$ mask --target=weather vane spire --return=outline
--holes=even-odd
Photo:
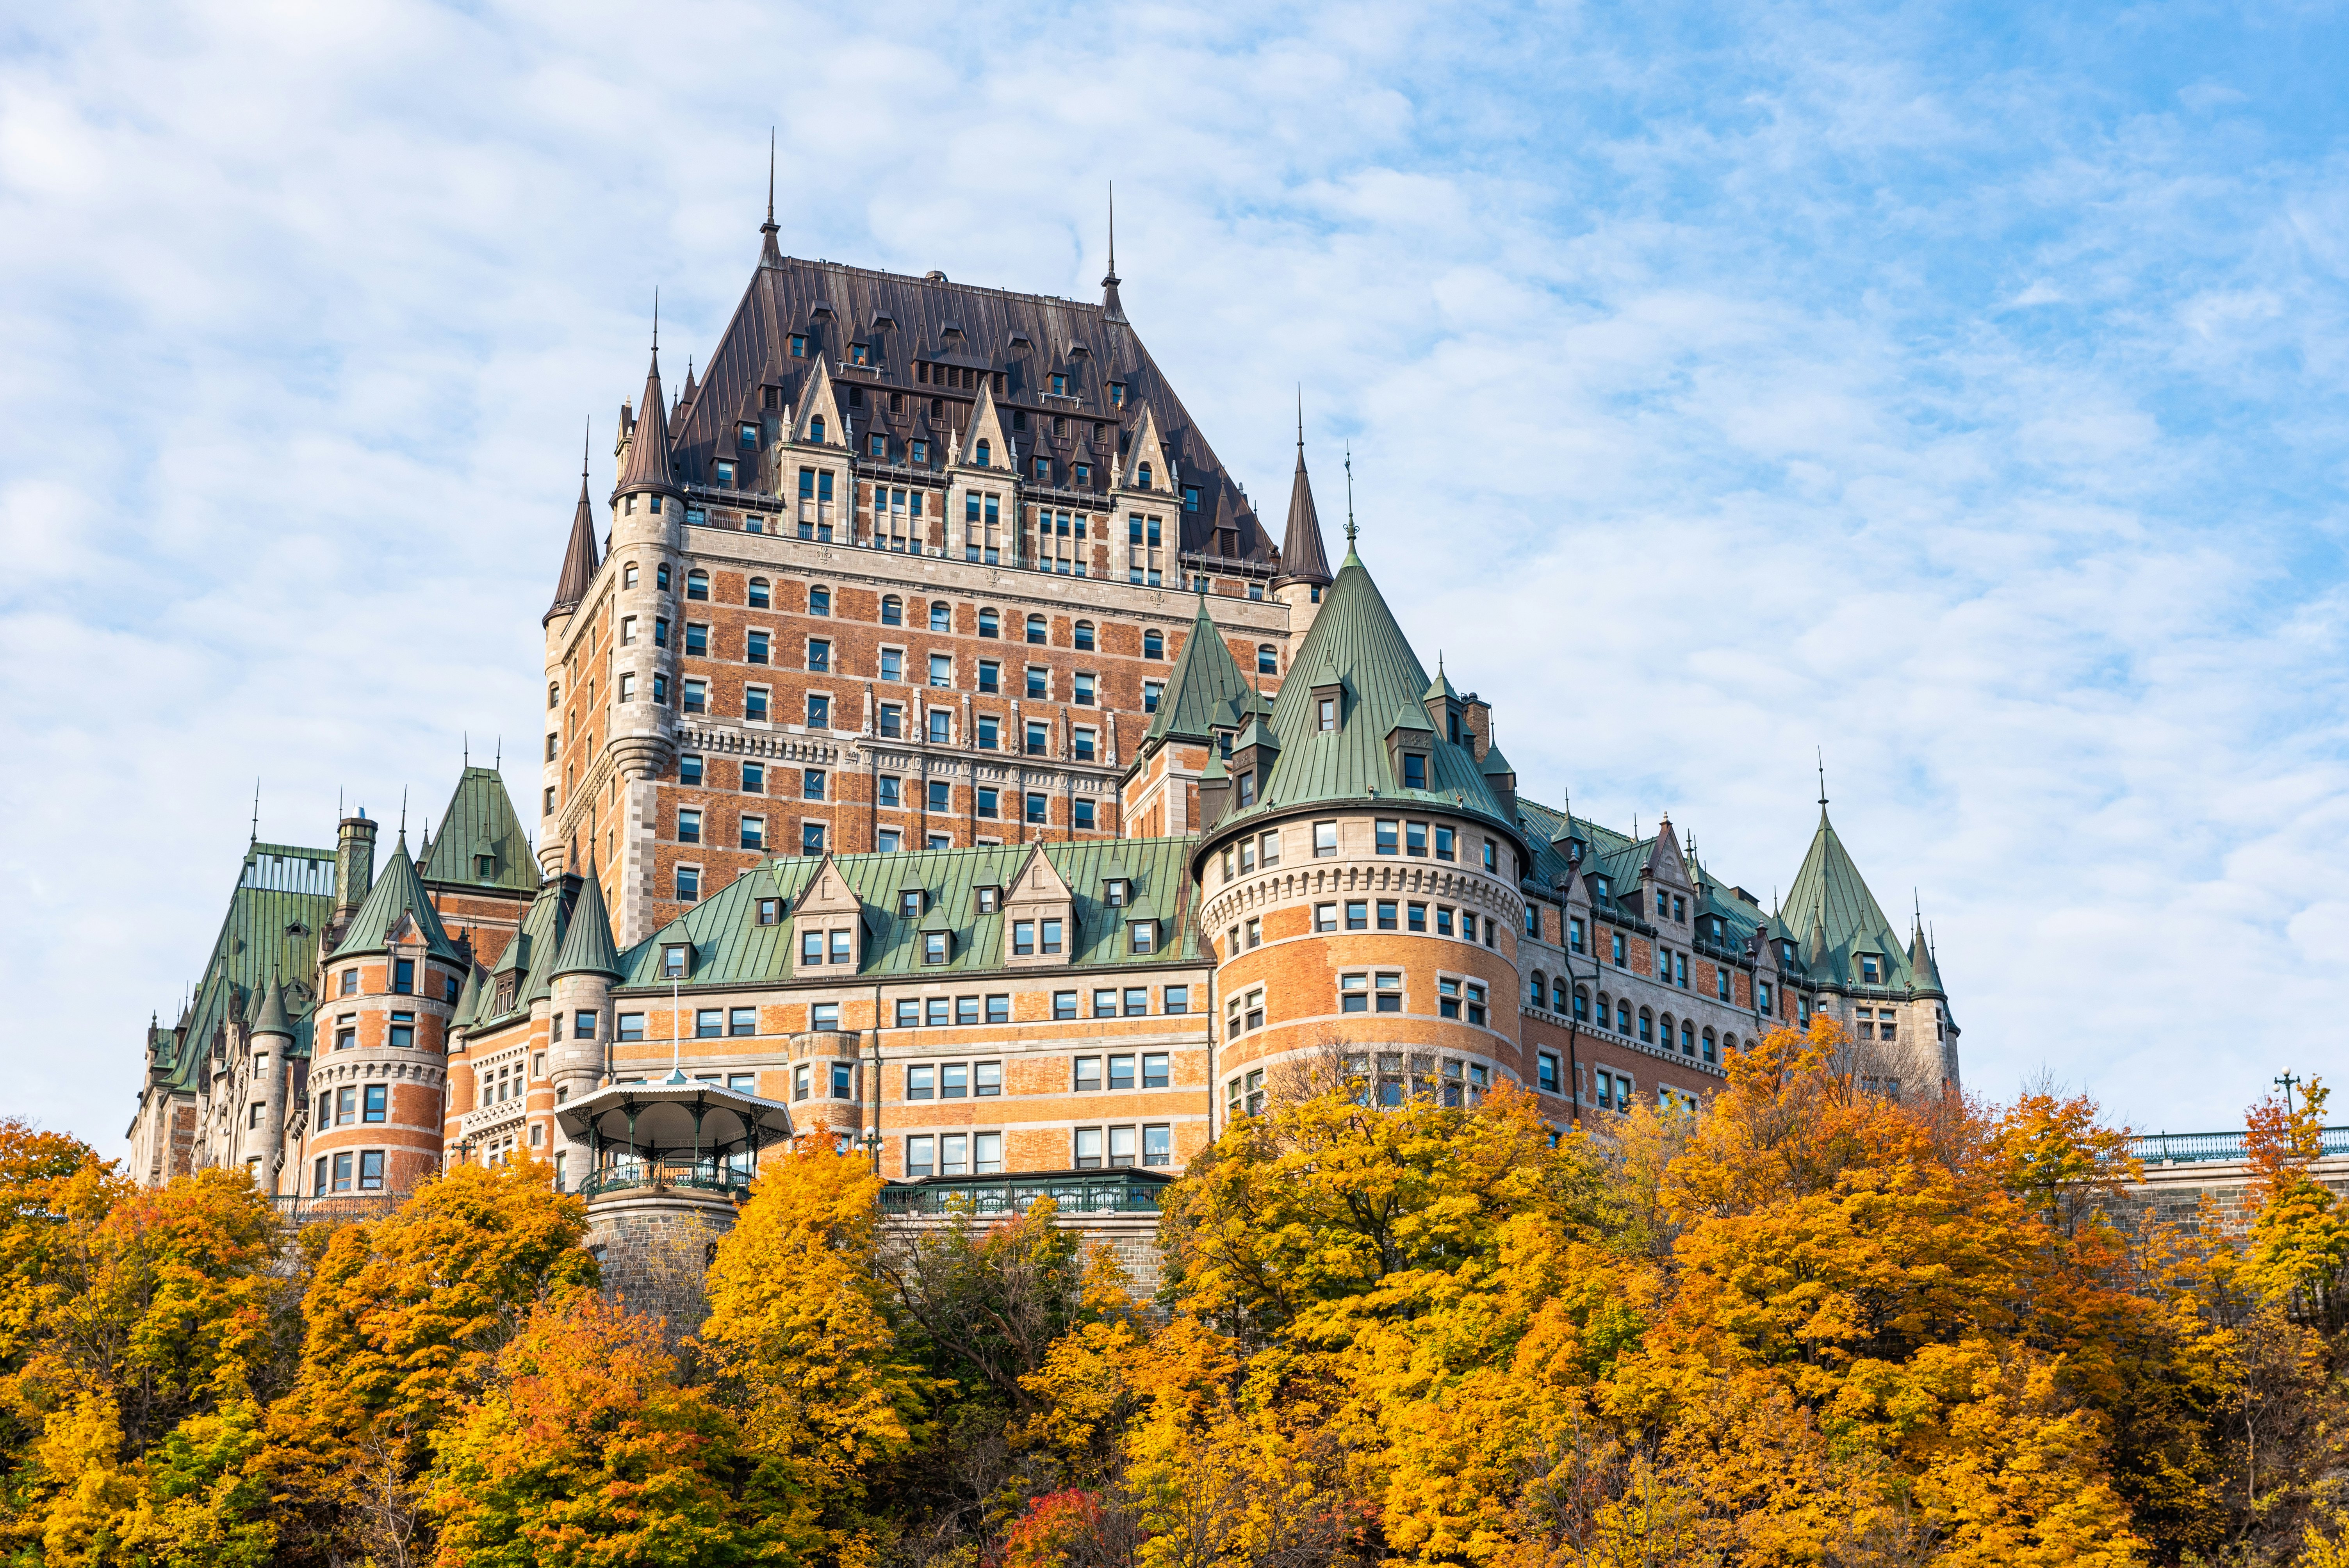
[[[1823,810],[1828,803],[1824,779],[1823,747],[1817,749],[1817,767],[1820,793],[1817,803],[1821,805]]]
[[[256,776],[256,780],[252,818],[252,827],[249,843],[257,843],[258,830],[258,815],[262,779]]]
[[[1114,256],[1114,180],[1108,181],[1108,250],[1107,271],[1112,280],[1116,281]]]
[[[1345,449],[1344,463],[1347,494],[1347,518],[1346,531],[1350,554],[1354,552],[1358,531],[1354,514],[1353,497],[1353,487],[1350,465],[1350,444],[1349,440]]]

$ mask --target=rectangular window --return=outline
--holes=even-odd
[[[408,995],[413,994],[415,986],[415,960],[402,958],[395,961],[392,989],[395,994]]]
[[[1091,673],[1079,672],[1072,676],[1073,696],[1076,706],[1094,706],[1095,676]]]
[[[361,1191],[378,1191],[383,1189],[385,1155],[383,1150],[364,1150],[359,1153],[357,1187]]]
[[[708,1009],[698,1009],[696,1013],[695,1037],[718,1037],[723,1034],[723,1013],[721,1009],[711,1008]]]
[[[1411,932],[1423,934],[1428,930],[1427,918],[1427,905],[1423,903],[1411,903],[1406,905],[1406,929]]]
[[[835,1061],[831,1068],[831,1099],[848,1099],[854,1098],[854,1067],[852,1063]]]
[[[676,872],[675,887],[677,899],[681,902],[693,902],[698,899],[700,869],[690,867],[678,867]]]
[[[1073,1157],[1075,1168],[1081,1170],[1098,1169],[1102,1167],[1102,1132],[1099,1128],[1081,1128],[1073,1130]]]
[[[803,856],[820,856],[824,852],[826,841],[826,824],[819,821],[803,821],[802,829],[802,848]]]
[[[1108,1163],[1112,1168],[1130,1168],[1135,1165],[1137,1157],[1136,1130],[1131,1126],[1108,1128]]]
[[[680,843],[698,843],[701,841],[701,813],[698,810],[680,809],[678,813],[677,838]]]
[[[936,1140],[934,1134],[907,1137],[905,1146],[905,1173],[907,1178],[923,1178],[935,1173]]]
[[[1375,975],[1375,1010],[1381,1013],[1401,1013],[1402,1009],[1403,989],[1403,975],[1398,972],[1381,972]]]
[[[645,1039],[645,1015],[641,1013],[624,1013],[617,1016],[616,1039],[624,1042],[641,1041]]]
[[[905,1099],[925,1101],[934,1099],[936,1092],[936,1068],[930,1065],[909,1065],[905,1069]]]
[[[1461,983],[1456,979],[1438,978],[1439,1016],[1449,1019],[1458,1019],[1461,1016]]]
[[[1339,992],[1341,1013],[1366,1013],[1369,1009],[1370,978],[1367,974],[1341,974],[1339,977]]]
[[[830,941],[829,962],[834,965],[844,965],[852,962],[852,933],[844,929],[833,931],[829,934]]]
[[[900,999],[895,1005],[895,1026],[901,1028],[919,1027],[921,1016],[920,1003],[915,999]]]
[[[973,1095],[978,1098],[1001,1097],[1002,1091],[1002,1068],[1001,1062],[977,1062],[973,1067]]]
[[[707,681],[700,678],[687,678],[683,684],[683,711],[689,714],[706,713],[707,709]]]
[[[1400,822],[1392,820],[1382,820],[1375,822],[1375,852],[1381,855],[1392,855],[1398,853],[1399,844]]]
[[[1437,906],[1436,914],[1435,934],[1442,936],[1452,936],[1454,933],[1454,912],[1451,906]]]
[[[1345,928],[1350,931],[1369,930],[1369,905],[1367,901],[1348,901],[1345,906]]]
[[[388,1037],[389,1046],[394,1048],[405,1049],[413,1047],[415,1041],[414,1014],[395,1011],[390,1016]],[[560,1021],[558,1017],[555,1022],[555,1029],[559,1037]]]
[[[382,1123],[388,1121],[388,1085],[367,1085],[364,1090],[364,1107],[361,1119],[367,1123]]]
[[[806,700],[807,726],[816,728],[828,728],[830,725],[830,700],[828,696],[811,694]],[[757,712],[750,716],[763,719],[766,715],[765,693],[761,691],[757,693]]]
[[[810,1026],[814,1031],[837,1031],[840,1024],[838,1003],[825,1003],[813,1005],[811,1009]]]
[[[1454,849],[1454,832],[1452,828],[1438,825],[1434,830],[1435,848],[1435,858],[1447,861],[1455,859]]]
[[[598,1016],[595,1010],[580,1010],[574,1014],[574,1037],[581,1040],[591,1040],[596,1037]]]
[[[757,1034],[755,1009],[749,1007],[730,1008],[729,1015],[728,1034],[740,1037]],[[592,1020],[593,1014],[583,1014],[582,1018]]]
[[[740,820],[740,848],[750,851],[762,850],[764,845],[764,820],[758,817],[745,817]]]
[[[940,1098],[944,1099],[957,1099],[969,1098],[969,1066],[964,1063],[948,1063],[940,1068]]]
[[[1146,1126],[1142,1129],[1143,1150],[1143,1164],[1146,1167],[1171,1165],[1172,1150],[1171,1126],[1162,1124]]]
[[[1313,852],[1316,857],[1330,857],[1338,854],[1338,824],[1333,820],[1315,822],[1312,826],[1313,839]]]
[[[1163,696],[1164,682],[1145,682],[1143,686],[1143,710],[1144,714],[1154,714],[1157,712]]]

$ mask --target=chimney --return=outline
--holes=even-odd
[[[347,926],[365,900],[372,885],[377,823],[365,816],[363,809],[357,815],[343,820],[339,825],[336,878],[336,900],[332,920],[337,929]]]

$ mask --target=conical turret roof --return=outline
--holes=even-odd
[[[1306,464],[1300,417],[1296,465],[1290,503],[1281,552],[1281,573],[1276,583],[1303,583],[1326,586],[1332,583]]]
[[[461,963],[461,959],[440,923],[426,892],[402,833],[390,861],[378,878],[332,957],[386,951],[404,917],[412,920],[418,936],[429,954]]]
[[[1205,594],[1199,594],[1194,625],[1172,672],[1158,709],[1143,737],[1144,746],[1174,738],[1203,743],[1212,739],[1219,717],[1235,725],[1250,708],[1255,694],[1213,623]]]
[[[1861,950],[1881,955],[1889,966],[1905,966],[1907,945],[1897,934],[1842,843],[1823,805],[1811,847],[1789,891],[1782,915],[1791,929],[1806,931],[1806,964],[1819,976],[1821,957],[1827,961],[1827,973],[1847,980],[1856,967],[1849,960]],[[1888,972],[1886,984],[1900,983]]]
[[[573,612],[585,601],[601,563],[587,477],[583,468],[581,486],[566,550],[554,598],[542,624]]]
[[[1942,995],[1945,991],[1937,963],[1920,917],[1914,925],[1909,953],[1911,985],[1921,993]]]
[[[663,395],[656,346],[652,353],[647,381],[633,428],[629,431],[624,464],[614,491],[615,497],[633,492],[678,490],[671,459],[667,401]]]
[[[591,875],[587,878],[574,902],[558,956],[548,975],[549,980],[577,973],[601,974],[616,980],[623,976],[605,905],[597,880]]]
[[[270,1035],[290,1039],[294,1037],[295,1031],[285,1008],[283,990],[278,975],[273,971],[251,1026],[251,1033],[255,1036]]]
[[[1288,681],[1274,700],[1268,726],[1281,747],[1278,761],[1259,789],[1257,805],[1242,816],[1251,818],[1303,805],[1372,799],[1419,803],[1485,819],[1525,848],[1514,814],[1504,810],[1467,747],[1454,743],[1429,725],[1421,696],[1430,680],[1360,557],[1350,551],[1292,667],[1311,671],[1333,670],[1343,690],[1339,722],[1333,730],[1319,727],[1315,693],[1327,677]],[[1425,789],[1404,789],[1390,758],[1389,737],[1399,728],[1412,731],[1411,750],[1425,748],[1428,759]]]

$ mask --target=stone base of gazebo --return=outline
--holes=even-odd
[[[726,1192],[696,1188],[642,1186],[590,1197],[587,1230],[582,1243],[599,1259],[605,1296],[664,1321],[664,1335],[672,1344],[698,1329],[708,1312],[704,1276],[719,1237],[731,1228],[737,1213],[734,1200]]]

